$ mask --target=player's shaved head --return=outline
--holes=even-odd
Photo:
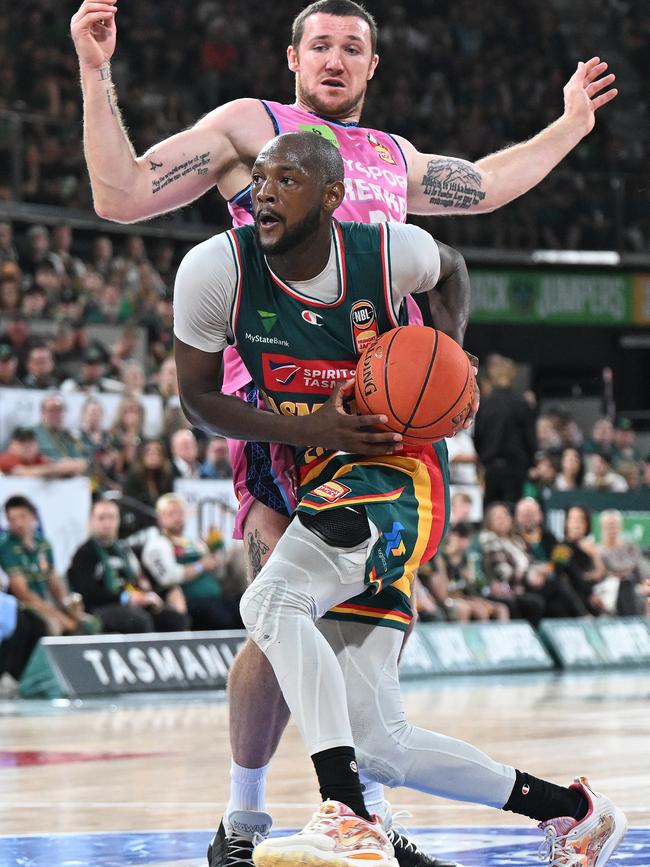
[[[314,132],[293,132],[283,134],[271,140],[262,150],[259,154],[256,162],[264,161],[270,158],[276,161],[285,160],[287,167],[299,169],[321,180],[323,185],[344,181],[344,165],[338,148],[326,138]]]

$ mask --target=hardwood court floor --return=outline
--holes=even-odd
[[[59,703],[22,702],[0,704],[0,834],[15,836],[36,834],[214,829],[227,798],[229,758],[226,702],[204,693],[171,697],[89,702],[77,707]],[[650,826],[650,671],[590,675],[526,675],[476,678],[441,678],[405,686],[407,708],[411,721],[472,742],[495,758],[557,782],[568,782],[578,773],[588,774],[595,788],[605,792],[627,813],[631,826]],[[269,774],[267,797],[276,827],[297,827],[304,823],[317,804],[315,780],[295,727],[289,727]],[[395,809],[408,809],[414,817],[405,824],[441,831],[452,826],[531,828],[531,821],[484,807],[441,800],[399,788],[390,797]],[[627,863],[650,865],[650,853],[646,859]]]

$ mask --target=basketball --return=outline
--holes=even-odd
[[[355,400],[357,411],[363,414],[384,414],[389,419],[382,427],[402,434],[404,444],[423,446],[430,442],[451,436],[457,431],[469,412],[475,391],[475,380],[470,360],[458,343],[441,331],[425,326],[410,326],[393,329],[381,335],[378,340],[361,354],[355,377]]]

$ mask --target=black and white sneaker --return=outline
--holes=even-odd
[[[269,835],[272,822],[271,817],[265,813],[249,811],[235,811],[229,815],[227,823],[222,819],[218,830],[208,847],[207,856],[208,867],[253,867],[252,853],[255,845]]]
[[[394,848],[395,857],[401,867],[461,867],[455,862],[443,859],[439,859],[434,856],[430,856],[420,851],[416,845],[405,836],[393,828],[387,831],[387,835]]]

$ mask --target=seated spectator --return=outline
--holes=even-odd
[[[423,564],[414,576],[412,591],[412,605],[417,613],[417,619],[423,622],[443,622],[447,620],[449,613],[444,605],[441,607],[436,600],[430,589],[430,585],[436,582],[440,578],[437,569],[437,562],[435,559],[428,564]],[[432,573],[428,573],[428,569],[433,569]]]
[[[650,574],[647,564],[637,543],[623,536],[623,518],[620,511],[612,509],[603,511],[600,516],[600,524],[602,539],[597,548],[608,576],[614,579],[614,590],[605,606],[606,612],[623,616],[640,615],[644,613],[644,604],[638,591]]]
[[[474,485],[478,483],[477,472],[477,465],[478,459],[472,438],[468,431],[461,429],[452,437],[446,439],[450,472],[450,480],[452,484]]]
[[[120,446],[103,426],[104,409],[100,401],[93,397],[89,397],[85,402],[82,408],[78,438],[84,451],[88,455],[89,469],[94,491],[117,487],[118,472],[120,465]]]
[[[240,628],[239,599],[225,599],[223,595],[222,580],[224,557],[219,551],[210,551],[202,540],[187,538],[184,534],[186,515],[185,501],[178,495],[170,493],[161,497],[156,505],[160,535],[148,537],[142,552],[142,561],[155,583],[164,592],[178,586],[182,589],[194,629],[219,629]]]
[[[138,448],[136,456],[123,484],[123,493],[154,509],[157,501],[163,494],[172,492],[173,486],[173,478],[171,465],[161,441],[157,439],[150,439],[142,442]],[[154,520],[142,525],[151,526]]]
[[[10,343],[2,342],[0,345],[0,388],[7,387],[23,387],[23,384],[17,375],[18,365],[18,356]]]
[[[639,462],[626,461],[624,460],[617,463],[617,472],[624,480],[627,486],[628,491],[635,491],[641,488],[642,475],[641,474],[641,466]]]
[[[470,517],[472,510],[472,497],[464,491],[456,491],[451,498],[451,506],[450,525],[470,522]]]
[[[512,619],[526,619],[536,628],[545,613],[545,600],[541,594],[529,586],[528,580],[531,562],[522,539],[514,533],[512,515],[505,504],[494,503],[487,509],[484,520],[484,528],[479,535],[479,541],[482,558],[482,567],[488,583],[488,599],[505,604],[508,608]]]
[[[642,472],[642,489],[646,490],[650,489],[650,453],[644,459],[643,463]]]
[[[594,591],[596,587],[605,577],[606,571],[591,533],[591,514],[584,505],[574,505],[568,509],[565,520],[564,539],[552,552],[552,559],[556,573],[565,579],[573,589],[582,606],[583,615],[589,614],[598,615],[603,611],[602,601]]]
[[[37,513],[33,504],[24,496],[12,496],[3,504],[9,530],[0,539],[0,567],[9,575],[9,590],[23,606],[31,610],[44,621],[49,635],[70,635],[85,631],[81,612],[76,612],[72,609],[63,583],[55,570],[51,545],[37,530]]]
[[[578,489],[582,487],[584,474],[584,466],[581,452],[576,448],[572,447],[568,447],[563,450],[561,457],[560,471],[555,481],[555,490],[565,491]]]
[[[232,478],[232,469],[227,442],[225,438],[217,436],[209,440],[206,451],[205,460],[200,469],[201,478],[212,479],[228,479]]]
[[[444,583],[443,592],[452,613],[451,619],[463,622],[472,620],[485,621],[493,619],[503,622],[510,619],[510,612],[507,605],[487,598],[483,595],[479,588],[474,560],[469,556],[472,539],[471,527],[466,524],[456,524],[450,528],[444,540],[438,561]]]
[[[556,574],[552,560],[554,551],[557,545],[557,540],[551,531],[544,527],[544,517],[540,505],[535,499],[527,497],[516,503],[514,522],[515,530],[522,541],[529,556],[531,565],[528,572],[527,585],[543,596],[546,605],[544,616],[554,618],[576,617],[584,614],[584,608],[571,585]]]
[[[57,272],[63,275],[69,280],[78,280],[85,274],[86,268],[82,260],[72,254],[71,251],[73,240],[73,233],[70,224],[60,224],[52,229],[51,244],[51,257]]]
[[[6,343],[10,345],[18,360],[18,376],[24,381],[24,366],[30,345],[30,327],[27,319],[22,312],[13,314],[6,319],[5,331],[0,337],[0,343]]]
[[[173,356],[168,356],[162,363],[158,375],[158,391],[166,406],[169,401],[178,401],[178,384],[176,366],[175,360]]]
[[[118,382],[107,378],[107,358],[105,352],[97,344],[90,344],[83,353],[81,357],[81,364],[79,372],[75,377],[70,377],[63,382],[60,389],[62,393],[77,391],[116,392],[120,387]]]
[[[28,350],[26,362],[26,374],[23,381],[25,387],[44,390],[58,388],[58,378],[55,372],[55,360],[51,350],[45,343],[36,343]]]
[[[47,318],[49,301],[46,289],[35,282],[32,286],[27,288],[23,294],[21,312],[26,316],[32,319]]]
[[[0,263],[9,262],[18,263],[18,253],[14,243],[12,224],[4,221],[0,222]]]
[[[533,497],[537,500],[544,500],[549,497],[553,489],[558,473],[554,457],[549,454],[543,453],[538,453],[535,459],[535,463],[528,473],[528,479],[524,487],[524,496],[528,496]]]
[[[97,236],[93,242],[91,262],[91,267],[105,279],[107,279],[113,267],[114,256],[113,245],[111,238],[107,236]]]
[[[20,273],[20,269],[15,265],[11,263],[6,263],[0,266],[0,315],[4,316],[16,313],[21,310],[23,299],[23,294]]]
[[[595,452],[588,457],[589,469],[585,474],[584,481],[584,487],[589,489],[617,493],[624,492],[628,490],[627,484],[624,478],[619,474],[613,471],[611,467],[611,457],[606,453],[599,453]]]
[[[562,438],[552,418],[548,415],[540,415],[537,419],[535,425],[535,432],[538,450],[548,454],[558,454],[562,447]]]
[[[636,433],[633,428],[631,419],[623,417],[618,422],[614,431],[614,447],[613,460],[620,473],[620,463],[625,462],[635,463],[639,461],[641,456],[636,444]]]
[[[35,433],[31,428],[18,427],[14,429],[7,450],[0,455],[0,472],[9,475],[37,477],[63,477],[78,474],[78,468],[75,459],[64,458],[59,461],[52,461],[40,453]]]
[[[137,399],[143,395],[147,389],[147,382],[144,370],[141,364],[135,361],[130,361],[124,364],[119,385],[124,395]]]
[[[118,450],[119,459],[117,468],[119,473],[125,472],[133,463],[138,448],[144,437],[145,408],[137,398],[126,396],[121,399],[116,410],[115,420],[110,430],[110,435]]]
[[[174,432],[171,438],[171,452],[174,478],[197,479],[201,477],[201,465],[198,459],[198,444],[194,433],[186,427]]]
[[[51,394],[44,397],[41,403],[41,422],[34,430],[37,439],[40,452],[46,457],[54,461],[59,461],[65,458],[74,459],[75,463],[70,465],[71,469],[70,475],[86,473],[88,464],[82,444],[64,425],[66,407],[61,397],[57,394]]]
[[[67,574],[70,586],[82,596],[86,609],[100,620],[104,632],[117,633],[126,633],[182,631],[189,627],[188,617],[165,605],[159,595],[152,591],[142,574],[140,565],[132,552],[118,540],[120,517],[118,506],[114,502],[99,500],[93,504],[90,520],[90,538],[76,550]]]
[[[583,451],[586,456],[595,453],[613,455],[614,451],[614,427],[610,419],[606,417],[601,417],[593,424],[590,438],[586,440]]]

